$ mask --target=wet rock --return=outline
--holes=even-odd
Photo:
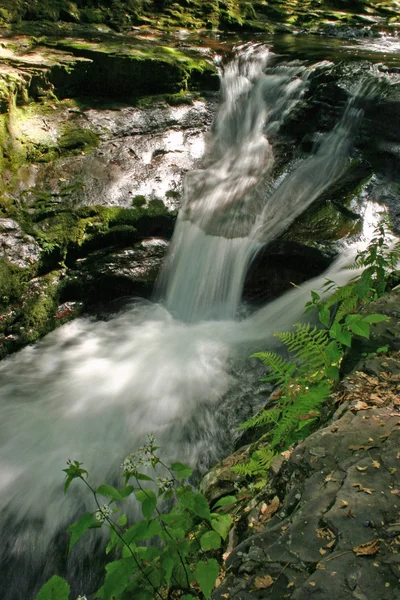
[[[275,298],[289,289],[294,285],[299,285],[310,278],[316,276],[325,270],[333,260],[336,254],[334,247],[313,247],[310,240],[310,245],[293,241],[287,233],[287,239],[281,239],[271,243],[257,256],[247,277],[244,288],[244,294],[245,298],[256,304]],[[305,234],[303,239],[308,239]]]
[[[236,598],[238,590],[264,598],[279,599],[286,597],[297,600],[315,597],[327,600],[336,598],[351,599],[364,597],[368,600],[378,597],[393,600],[397,599],[398,575],[389,566],[397,551],[397,532],[392,529],[396,522],[398,509],[397,491],[400,484],[397,468],[399,435],[395,405],[389,400],[378,408],[371,399],[371,409],[367,411],[352,410],[349,402],[344,412],[330,424],[312,435],[293,449],[290,457],[268,484],[269,496],[264,496],[266,503],[277,488],[284,507],[291,493],[296,491],[296,500],[287,517],[283,509],[266,525],[255,526],[260,531],[246,539],[235,548],[227,560],[227,576],[223,583],[213,594],[213,598]],[[271,575],[275,585],[256,593],[254,589],[253,578],[260,573]],[[392,390],[397,384],[396,377],[392,375]],[[380,366],[383,376],[386,371],[382,360]],[[396,360],[400,373],[400,357],[397,353]],[[371,446],[368,452],[363,450],[363,444]],[[315,448],[325,449],[315,456]]]
[[[33,237],[24,233],[20,225],[15,220],[8,218],[0,218],[0,257],[21,268],[27,268],[38,262],[40,255],[40,247]]]
[[[147,297],[151,295],[161,264],[168,246],[167,240],[159,238],[153,238],[145,240],[131,248],[127,248],[112,252],[108,251],[101,251],[90,254],[85,258],[78,260],[70,271],[64,282],[61,297],[63,299],[83,301],[86,307],[102,304],[126,296],[136,296]]]

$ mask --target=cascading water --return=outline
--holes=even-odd
[[[35,346],[27,348],[0,364],[0,522],[1,536],[0,597],[4,600],[31,600],[44,580],[64,566],[63,551],[56,553],[56,540],[66,541],[62,532],[85,504],[90,511],[94,508],[79,485],[72,485],[69,494],[64,497],[62,472],[67,458],[83,460],[94,486],[117,478],[122,458],[142,443],[145,432],[154,432],[167,460],[178,459],[204,468],[230,449],[233,426],[248,416],[264,399],[256,395],[258,375],[244,359],[253,348],[270,344],[273,332],[291,325],[302,311],[304,290],[295,290],[244,321],[235,321],[246,273],[257,250],[277,235],[342,172],[359,113],[349,105],[340,123],[322,142],[318,150],[273,189],[265,184],[273,163],[273,152],[265,135],[277,130],[279,125],[305,90],[310,70],[301,66],[267,67],[268,53],[261,45],[241,48],[236,59],[223,69],[221,106],[215,121],[204,168],[187,175],[184,202],[166,263],[161,276],[158,291],[166,305],[140,301],[105,323],[82,318],[55,331]],[[82,557],[82,547],[75,550],[67,564],[75,592],[88,592],[98,583]],[[96,536],[85,541],[88,555],[95,553]],[[341,262],[333,264],[328,276],[334,278],[341,270]],[[321,277],[308,285],[316,288],[324,281]],[[249,403],[240,402],[241,397],[251,398]]]

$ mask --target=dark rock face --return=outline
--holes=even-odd
[[[40,254],[40,246],[32,236],[26,234],[18,223],[12,219],[0,218],[0,256],[15,265],[21,268],[26,268],[38,262]]]
[[[212,597],[217,600],[225,598],[244,600],[251,598],[306,600],[313,597],[323,600],[374,600],[378,598],[393,600],[399,599],[399,534],[398,519],[400,490],[399,457],[400,430],[399,426],[400,352],[392,349],[387,355],[363,359],[342,382],[334,400],[340,403],[330,420],[317,431],[274,461],[265,488],[239,510],[237,524],[230,534],[225,578]],[[202,485],[205,493],[212,500],[230,493],[244,482],[228,469],[249,452],[244,447],[207,474]],[[371,312],[382,312],[391,318],[386,335],[383,326],[374,328],[373,344],[381,344],[383,340],[395,349],[399,332],[399,290],[371,305]],[[275,506],[268,516],[268,507]]]

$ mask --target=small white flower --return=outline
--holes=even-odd
[[[103,523],[105,519],[111,515],[113,511],[112,510],[108,505],[104,504],[97,512],[96,510],[95,516],[96,520],[102,523]]]
[[[173,488],[174,483],[173,479],[158,477],[157,476],[156,481],[158,486],[161,492],[166,492]]]

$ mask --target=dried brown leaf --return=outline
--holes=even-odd
[[[391,491],[391,494],[398,496],[400,496],[400,490],[396,489],[395,489]]]
[[[362,485],[363,484],[357,483],[352,485],[354,486],[352,487],[358,487],[358,492],[364,492],[368,494],[372,494],[375,490],[371,488],[367,488]]]
[[[351,408],[351,410],[355,411],[368,410],[372,410],[372,407],[370,406],[365,402],[358,400],[355,405],[354,404]]]
[[[261,512],[264,518],[264,519],[271,518],[274,513],[278,510],[280,505],[280,501],[278,497],[276,495],[272,500],[270,504],[268,505],[264,503],[261,508]]]
[[[380,543],[379,539],[375,539],[375,540],[361,544],[360,545],[353,548],[353,552],[358,556],[368,556],[375,555],[379,550],[379,543]]]
[[[254,585],[256,589],[266,589],[272,586],[273,584],[273,578],[269,575],[265,575],[267,576],[260,577],[256,577],[254,581]]]
[[[373,467],[377,469],[379,469],[381,466],[382,465],[378,462],[380,461],[374,460],[372,462]]]
[[[340,502],[342,502],[342,506],[339,508],[345,508],[347,507],[349,503],[347,501],[343,500]]]
[[[368,466],[363,467],[359,466],[356,466],[356,469],[361,472],[364,472],[368,470]]]
[[[328,552],[323,548],[322,547],[319,549],[319,553],[323,556]]]

